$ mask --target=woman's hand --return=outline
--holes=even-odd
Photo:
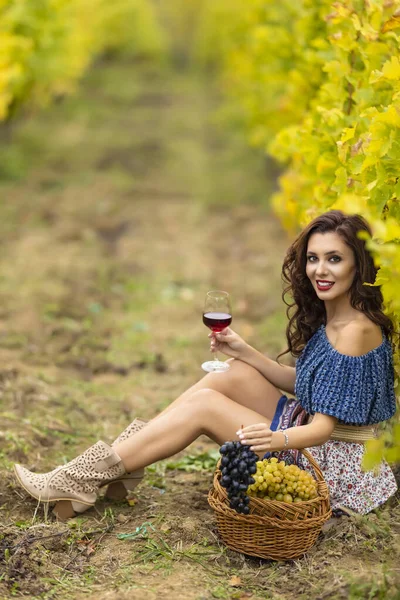
[[[211,352],[221,352],[226,355],[239,359],[245,350],[249,348],[248,344],[237,334],[231,329],[227,327],[219,333],[212,333],[207,337],[211,338]]]
[[[237,433],[242,444],[250,446],[251,450],[260,455],[261,455],[270,450],[271,446],[272,436],[273,433],[270,428],[266,423],[259,423],[257,424],[251,425],[239,430]]]

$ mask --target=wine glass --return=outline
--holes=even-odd
[[[232,320],[232,312],[231,308],[230,297],[227,292],[219,290],[215,290],[207,292],[205,300],[203,316],[203,323],[215,333],[221,332],[222,330],[230,325]],[[214,360],[205,362],[201,365],[203,370],[209,372],[224,372],[230,369],[229,363],[218,360],[217,353],[214,353]]]

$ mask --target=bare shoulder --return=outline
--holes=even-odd
[[[337,337],[336,344],[336,350],[341,353],[351,356],[361,356],[378,347],[383,341],[380,327],[368,320],[355,320],[342,327]]]

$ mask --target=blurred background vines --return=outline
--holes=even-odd
[[[277,190],[264,201],[270,203],[291,238],[311,219],[332,207],[363,214],[372,225],[374,236],[367,244],[380,268],[376,284],[382,286],[387,314],[393,319],[396,330],[400,332],[400,185],[398,164],[400,159],[400,0],[298,0],[156,0],[0,0],[0,117],[3,140],[7,139],[15,122],[74,92],[85,72],[94,61],[112,56],[143,58],[201,71],[208,83],[221,91],[221,117],[248,139],[249,144],[268,156],[270,172],[279,173]],[[400,427],[394,423],[384,437],[371,448],[372,457],[400,461]],[[396,390],[400,391],[400,354],[395,352]]]
[[[144,0],[84,0],[0,0],[0,36],[2,51],[0,62],[0,120],[9,121],[22,113],[27,113],[75,91],[78,83],[86,70],[97,57],[112,54],[158,57],[166,50],[164,34],[155,17],[152,4]]]

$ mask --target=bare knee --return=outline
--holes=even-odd
[[[231,368],[226,372],[232,376],[239,376],[243,377],[243,376],[256,374],[260,375],[259,371],[245,362],[241,360],[233,358],[231,358],[225,361],[229,363]]]
[[[190,397],[190,401],[185,403],[184,405],[194,415],[201,415],[202,418],[213,415],[220,408],[222,400],[226,399],[225,395],[211,388],[203,388],[193,393]]]
[[[213,379],[208,380],[204,387],[210,387],[239,404],[247,407],[261,414],[265,415],[268,419],[272,419],[275,412],[276,405],[282,393],[266,378],[255,368],[240,360],[230,360],[230,370],[221,374],[213,374]]]
[[[187,416],[191,421],[195,421],[201,429],[201,434],[206,434],[208,430],[204,425],[211,422],[214,420],[216,409],[218,409],[218,399],[224,397],[220,393],[210,388],[203,388],[193,393],[181,407],[182,411],[187,411]]]
[[[225,373],[226,377],[223,382],[221,378],[221,383],[224,387],[223,393],[229,396],[231,391],[233,392],[249,381],[253,381],[259,378],[265,379],[257,369],[240,360],[231,358],[227,361],[230,365],[230,369]]]
[[[227,361],[231,367],[228,371],[221,373],[208,373],[182,400],[184,404],[196,402],[201,398],[204,400],[209,397],[210,393],[215,392],[219,393],[235,401],[239,401],[243,394],[247,395],[253,388],[268,386],[268,383],[262,374],[253,367],[242,361],[232,358]]]
[[[227,361],[230,365],[230,369],[222,373],[210,373],[203,378],[199,383],[203,389],[210,389],[219,392],[232,399],[236,398],[243,393],[246,393],[256,383],[263,385],[267,383],[263,375],[253,367],[240,360],[231,358]],[[192,400],[191,396],[188,400]]]
[[[197,409],[200,408],[207,408],[212,405],[213,402],[215,402],[216,395],[220,394],[211,388],[202,388],[202,389],[195,391],[189,398],[191,406]]]

